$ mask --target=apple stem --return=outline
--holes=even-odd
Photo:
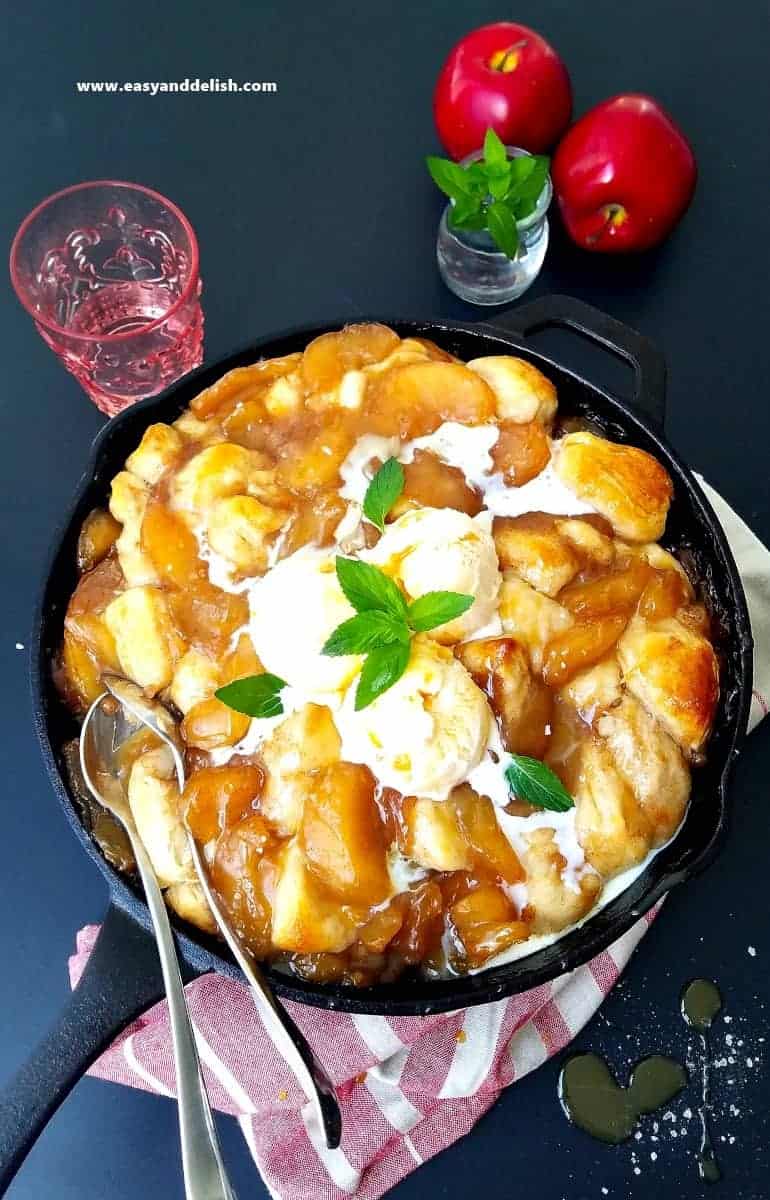
[[[622,205],[615,203],[611,203],[604,206],[603,211],[605,219],[603,224],[597,232],[586,237],[586,242],[592,245],[596,244],[610,228],[620,226],[627,220],[628,216],[627,210]]]
[[[528,44],[528,39],[523,39],[504,50],[496,51],[489,60],[489,65],[491,69],[501,73],[510,73],[515,70],[518,65],[520,57],[519,51]]]

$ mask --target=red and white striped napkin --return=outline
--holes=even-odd
[[[592,962],[548,984],[518,996],[458,1012],[423,1018],[356,1016],[288,1004],[291,1014],[315,1049],[336,1086],[344,1119],[341,1148],[328,1150],[309,1103],[260,1022],[246,985],[217,975],[203,976],[186,987],[188,1002],[211,1101],[215,1107],[236,1117],[267,1187],[275,1200],[376,1200],[427,1159],[462,1137],[493,1104],[501,1089],[518,1080],[564,1048],[598,1009],[653,919],[653,911]],[[89,1072],[99,1077],[173,1097],[175,1082],[166,1002],[156,1005],[126,1029]],[[755,636],[755,688],[750,727],[767,715],[770,690],[770,554],[717,494],[707,489],[739,563],[747,593]],[[98,926],[86,926],[77,936],[77,949],[69,964],[72,987],[76,986],[98,935]]]

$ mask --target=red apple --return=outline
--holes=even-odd
[[[588,250],[607,252],[639,251],[652,247],[664,239],[686,211],[696,186],[697,168],[692,148],[676,124],[654,99],[637,93],[607,99],[580,118],[561,140],[552,164],[552,181],[566,228],[574,243]]]
[[[521,147],[533,153],[541,153],[554,144],[570,121],[572,100],[570,79],[563,62],[548,42],[528,27],[510,22],[500,22],[484,26],[468,34],[455,45],[441,69],[433,97],[434,118],[439,136],[448,153],[457,161],[481,147],[488,127],[493,127],[504,143]]]

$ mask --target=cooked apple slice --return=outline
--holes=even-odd
[[[468,484],[462,471],[445,463],[430,451],[417,450],[412,462],[404,465],[404,491],[390,510],[389,517],[393,521],[409,509],[419,507],[450,508],[475,516],[483,509],[483,500],[479,492]]]
[[[549,441],[543,425],[537,420],[523,424],[511,422],[502,422],[498,439],[491,452],[495,470],[502,473],[506,484],[511,487],[519,487],[536,477],[547,465],[551,456]]]
[[[429,361],[414,363],[388,372],[371,385],[368,403],[370,407],[372,431],[387,434],[398,433],[404,440],[433,433],[445,420],[470,425],[484,424],[494,418],[495,402],[493,393],[485,382],[462,364]]]
[[[516,909],[500,888],[493,885],[482,885],[453,904],[450,910],[450,921],[464,949],[467,965],[471,968],[479,967],[490,957],[527,938],[530,932],[528,924],[517,919]]]
[[[509,752],[541,758],[546,748],[553,707],[552,693],[530,669],[528,656],[523,648],[515,639],[503,637],[478,640],[460,644],[455,649],[455,653],[481,689],[485,691],[500,722],[503,743]]]
[[[367,768],[349,763],[335,763],[312,772],[310,788],[306,796],[298,836],[298,843],[304,852],[309,868],[338,899],[349,904],[374,906],[386,899],[392,890],[386,859],[387,847],[384,828],[374,798],[374,779]]]
[[[272,924],[272,941],[275,948],[297,953],[342,952],[355,940],[358,921],[357,916],[341,905],[338,897],[329,893],[315,872],[310,869],[303,850],[297,841],[291,841],[285,851],[273,899]]]

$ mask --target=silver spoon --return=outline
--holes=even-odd
[[[342,1127],[340,1110],[332,1082],[304,1036],[289,1015],[277,1002],[259,964],[234,929],[226,912],[210,884],[207,865],[191,832],[188,827],[188,838],[197,875],[207,901],[221,933],[248,982],[256,1008],[268,1032],[308,1098],[313,1104],[328,1147],[334,1149],[340,1145]],[[103,681],[112,695],[130,713],[159,737],[171,750],[181,791],[184,785],[184,748],[177,725],[168,710],[159,702],[147,699],[139,687],[131,681],[119,676],[103,675]]]
[[[170,1019],[176,1072],[180,1137],[186,1200],[236,1200],[225,1170],[202,1075],[167,910],[152,864],[136,828],[123,784],[117,775],[116,751],[138,729],[135,719],[127,719],[123,709],[106,692],[91,705],[83,724],[80,740],[80,761],[85,782],[95,799],[117,818],[129,838],[142,882],[156,937]]]

